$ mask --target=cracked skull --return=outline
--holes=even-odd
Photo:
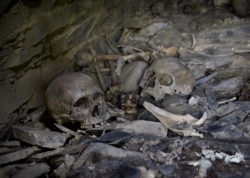
[[[46,91],[46,100],[47,108],[50,114],[55,120],[59,124],[63,124],[69,122],[80,122],[82,127],[89,127],[96,124],[106,120],[107,116],[104,98],[104,94],[96,82],[89,76],[85,74],[79,73],[72,73],[68,74],[65,74],[58,77],[50,83]]]
[[[140,87],[142,87],[142,96],[146,94],[152,95],[155,99],[155,100],[159,100],[163,99],[166,94],[176,94],[187,95],[191,93],[192,92],[195,81],[195,79],[193,75],[189,69],[175,58],[163,58],[165,59],[160,59],[153,62],[150,67],[146,70],[140,82]]]

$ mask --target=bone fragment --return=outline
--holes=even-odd
[[[146,51],[148,52],[140,52],[132,54],[126,55],[125,56],[113,54],[101,55],[96,55],[97,60],[106,61],[115,61],[120,58],[121,58],[126,61],[130,61],[135,60],[138,58],[136,57],[140,57],[147,61],[148,60],[151,53],[152,52]]]
[[[236,101],[238,99],[236,97],[232,97],[232,98],[224,100],[219,101],[218,104],[221,105],[225,104],[229,102]]]
[[[193,34],[192,33],[192,38],[193,42],[192,43],[192,47],[190,48],[194,49],[196,45],[197,42],[196,41],[195,35]]]
[[[91,159],[91,155],[96,154],[98,154],[100,158],[115,158],[119,160],[132,158],[133,160],[138,159],[146,160],[144,159],[146,159],[145,155],[139,152],[133,151],[124,150],[107,144],[101,143],[90,143],[87,148],[83,151],[79,157],[75,162],[72,167],[74,169],[80,168],[84,163],[90,159]]]
[[[118,58],[117,61],[116,65],[115,72],[118,77],[120,76],[123,68],[125,64],[125,60],[122,58]]]
[[[204,123],[207,118],[207,113],[205,112],[201,118],[202,119],[198,120],[192,116],[188,114],[184,115],[178,115],[174,114],[162,109],[157,107],[150,103],[144,101],[143,106],[150,112],[165,126],[169,129],[178,134],[182,134],[185,136],[196,136],[203,137],[203,135],[198,133],[193,129],[193,125],[200,125]]]
[[[96,73],[97,76],[100,84],[103,91],[107,91],[105,90],[107,89],[105,83],[101,74],[100,69],[98,65],[96,54],[96,53],[92,47],[89,47],[90,50],[93,58],[94,66]]]
[[[112,84],[116,84],[117,82],[117,77],[115,71],[115,63],[113,61],[109,61],[109,64],[111,76]]]
[[[119,58],[123,59],[125,61],[131,61],[137,59],[139,57],[143,59],[144,61],[148,61],[149,59],[149,57],[151,53],[149,52],[140,52],[138,53],[132,54],[124,56],[120,56]]]

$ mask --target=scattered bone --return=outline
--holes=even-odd
[[[20,150],[13,153],[11,153],[0,156],[0,165],[6,164],[9,163],[16,161],[18,161],[26,158],[38,151],[39,151],[41,150],[37,147],[33,146],[34,147],[29,147],[25,149]]]
[[[237,98],[236,97],[232,97],[232,98],[218,101],[218,104],[220,105],[227,104],[225,103],[236,101]]]
[[[202,150],[202,154],[207,158],[212,159],[210,160],[215,161],[217,159],[224,160],[226,164],[227,163],[238,163],[245,162],[244,157],[241,153],[238,153],[238,152],[233,155],[229,155],[223,152],[218,152],[214,150]]]
[[[64,135],[58,132],[43,130],[36,129],[28,127],[16,126],[12,126],[12,134],[15,138],[32,145],[36,145],[45,148],[57,148],[64,145],[66,141],[67,137]]]
[[[203,137],[203,135],[196,132],[193,128],[194,125],[200,125],[204,123],[207,118],[207,114],[205,112],[203,115],[201,118],[202,119],[197,120],[197,119],[188,114],[184,115],[178,115],[168,112],[167,111],[157,107],[150,103],[146,102],[144,102],[143,105],[146,109],[152,113],[155,117],[161,121],[161,123],[169,129],[178,134],[182,134],[185,136],[196,136]]]
[[[90,53],[89,53],[81,50],[77,52],[76,57],[76,58],[75,62],[78,67],[85,67],[92,63],[93,59],[92,61],[92,57]]]
[[[93,63],[97,76],[102,89],[105,93],[106,90],[106,86],[102,76],[100,70],[97,59],[96,55],[96,51],[91,47],[89,48],[90,50],[92,55],[93,61]]]
[[[32,165],[28,167],[27,167],[13,175],[12,178],[22,178],[27,177],[27,174],[29,178],[36,178],[42,176],[44,174],[48,173],[50,170],[50,168],[48,164],[44,163],[38,163],[33,165]]]
[[[179,49],[175,46],[171,46],[173,47],[165,48],[161,48],[160,51],[161,51],[165,54],[164,57],[178,57],[179,55]]]

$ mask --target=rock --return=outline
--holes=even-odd
[[[206,132],[212,135],[216,138],[227,139],[238,139],[243,137],[244,135],[244,133],[234,125],[226,122],[224,121],[215,121],[208,124],[206,131],[208,131]]]
[[[13,4],[13,0],[4,0],[6,1],[1,1],[0,4],[0,16],[5,13],[8,9],[9,8],[10,8],[12,2]]]
[[[242,122],[236,125],[237,127],[238,128],[248,135],[250,138],[250,121],[245,121],[247,122]]]
[[[81,168],[86,161],[91,161],[94,155],[97,154],[99,155],[98,160],[95,160],[95,162],[101,161],[102,160],[106,158],[111,158],[109,159],[115,158],[120,161],[126,159],[126,162],[131,164],[132,165],[138,164],[138,162],[140,162],[146,164],[146,161],[147,159],[144,154],[134,151],[130,151],[115,147],[107,144],[101,143],[90,143],[87,148],[83,151],[79,157],[74,163],[72,167],[74,169]]]
[[[71,156],[67,154],[64,157],[64,162],[53,171],[56,176],[56,177],[65,178],[68,171],[69,171],[75,160],[75,157],[73,156]]]
[[[232,124],[238,124],[244,121],[244,120],[248,114],[249,113],[247,113],[243,111],[239,108],[240,109],[237,109],[233,111],[227,115],[224,116],[219,119],[220,121],[224,121]]]
[[[220,82],[215,82],[211,84],[209,84],[211,88],[211,90],[214,94],[217,100],[222,99],[227,99],[231,98],[239,93],[242,89],[244,85],[244,83],[243,78],[239,77],[235,77],[231,78],[218,81]]]
[[[166,95],[163,99],[162,103],[161,103],[163,108],[171,107],[172,106],[176,106],[184,104],[188,102],[188,98],[187,96],[183,96],[174,94],[172,95]]]
[[[34,146],[35,147],[29,147],[25,149],[20,150],[13,153],[11,153],[0,156],[0,165],[7,164],[5,163],[10,163],[16,161],[21,160],[28,157],[29,156],[36,152],[40,150],[39,148]]]
[[[234,102],[230,102],[226,104],[222,105],[216,109],[216,113],[218,117],[221,117],[226,115],[230,113],[239,108],[239,109],[243,111],[243,113],[249,114],[250,112],[250,101],[236,101]]]
[[[50,168],[48,164],[46,163],[39,163],[32,165],[23,169],[24,170],[19,171],[11,177],[14,178],[20,178],[27,177],[28,174],[29,178],[35,178],[39,177],[44,174],[49,172],[50,170]]]
[[[119,130],[113,130],[115,131],[111,131],[103,135],[97,139],[98,141],[111,144],[117,144],[125,142],[130,138],[132,134],[128,132],[126,132]]]
[[[63,152],[64,150],[64,148],[57,148],[57,149],[49,151],[36,154],[35,154],[30,158],[39,160],[43,159],[53,156],[57,155]]]
[[[175,167],[173,165],[169,165],[164,164],[160,165],[158,169],[159,169],[159,170],[163,175],[167,177],[173,175],[175,171]]]
[[[0,143],[0,146],[11,147],[17,147],[21,146],[19,141],[5,141],[7,142]]]
[[[12,126],[12,134],[15,138],[27,143],[45,148],[57,148],[64,145],[65,142],[67,138],[66,136],[58,132],[43,130],[36,129],[27,127],[17,126]]]
[[[137,134],[147,134],[157,136],[161,138],[165,138],[167,135],[167,129],[159,122],[148,121],[142,120],[137,120],[139,121],[134,121],[130,123],[120,124],[116,127],[119,128],[120,128],[125,131],[130,132]]]

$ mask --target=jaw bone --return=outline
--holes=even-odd
[[[207,118],[207,114],[205,111],[202,117],[198,120],[189,114],[183,115],[179,115],[171,113],[156,106],[148,102],[144,102],[143,105],[147,110],[151,113],[166,127],[174,132],[178,134],[183,134],[183,136],[196,136],[203,137],[203,135],[196,132],[193,128],[193,126],[195,126],[203,124]]]

